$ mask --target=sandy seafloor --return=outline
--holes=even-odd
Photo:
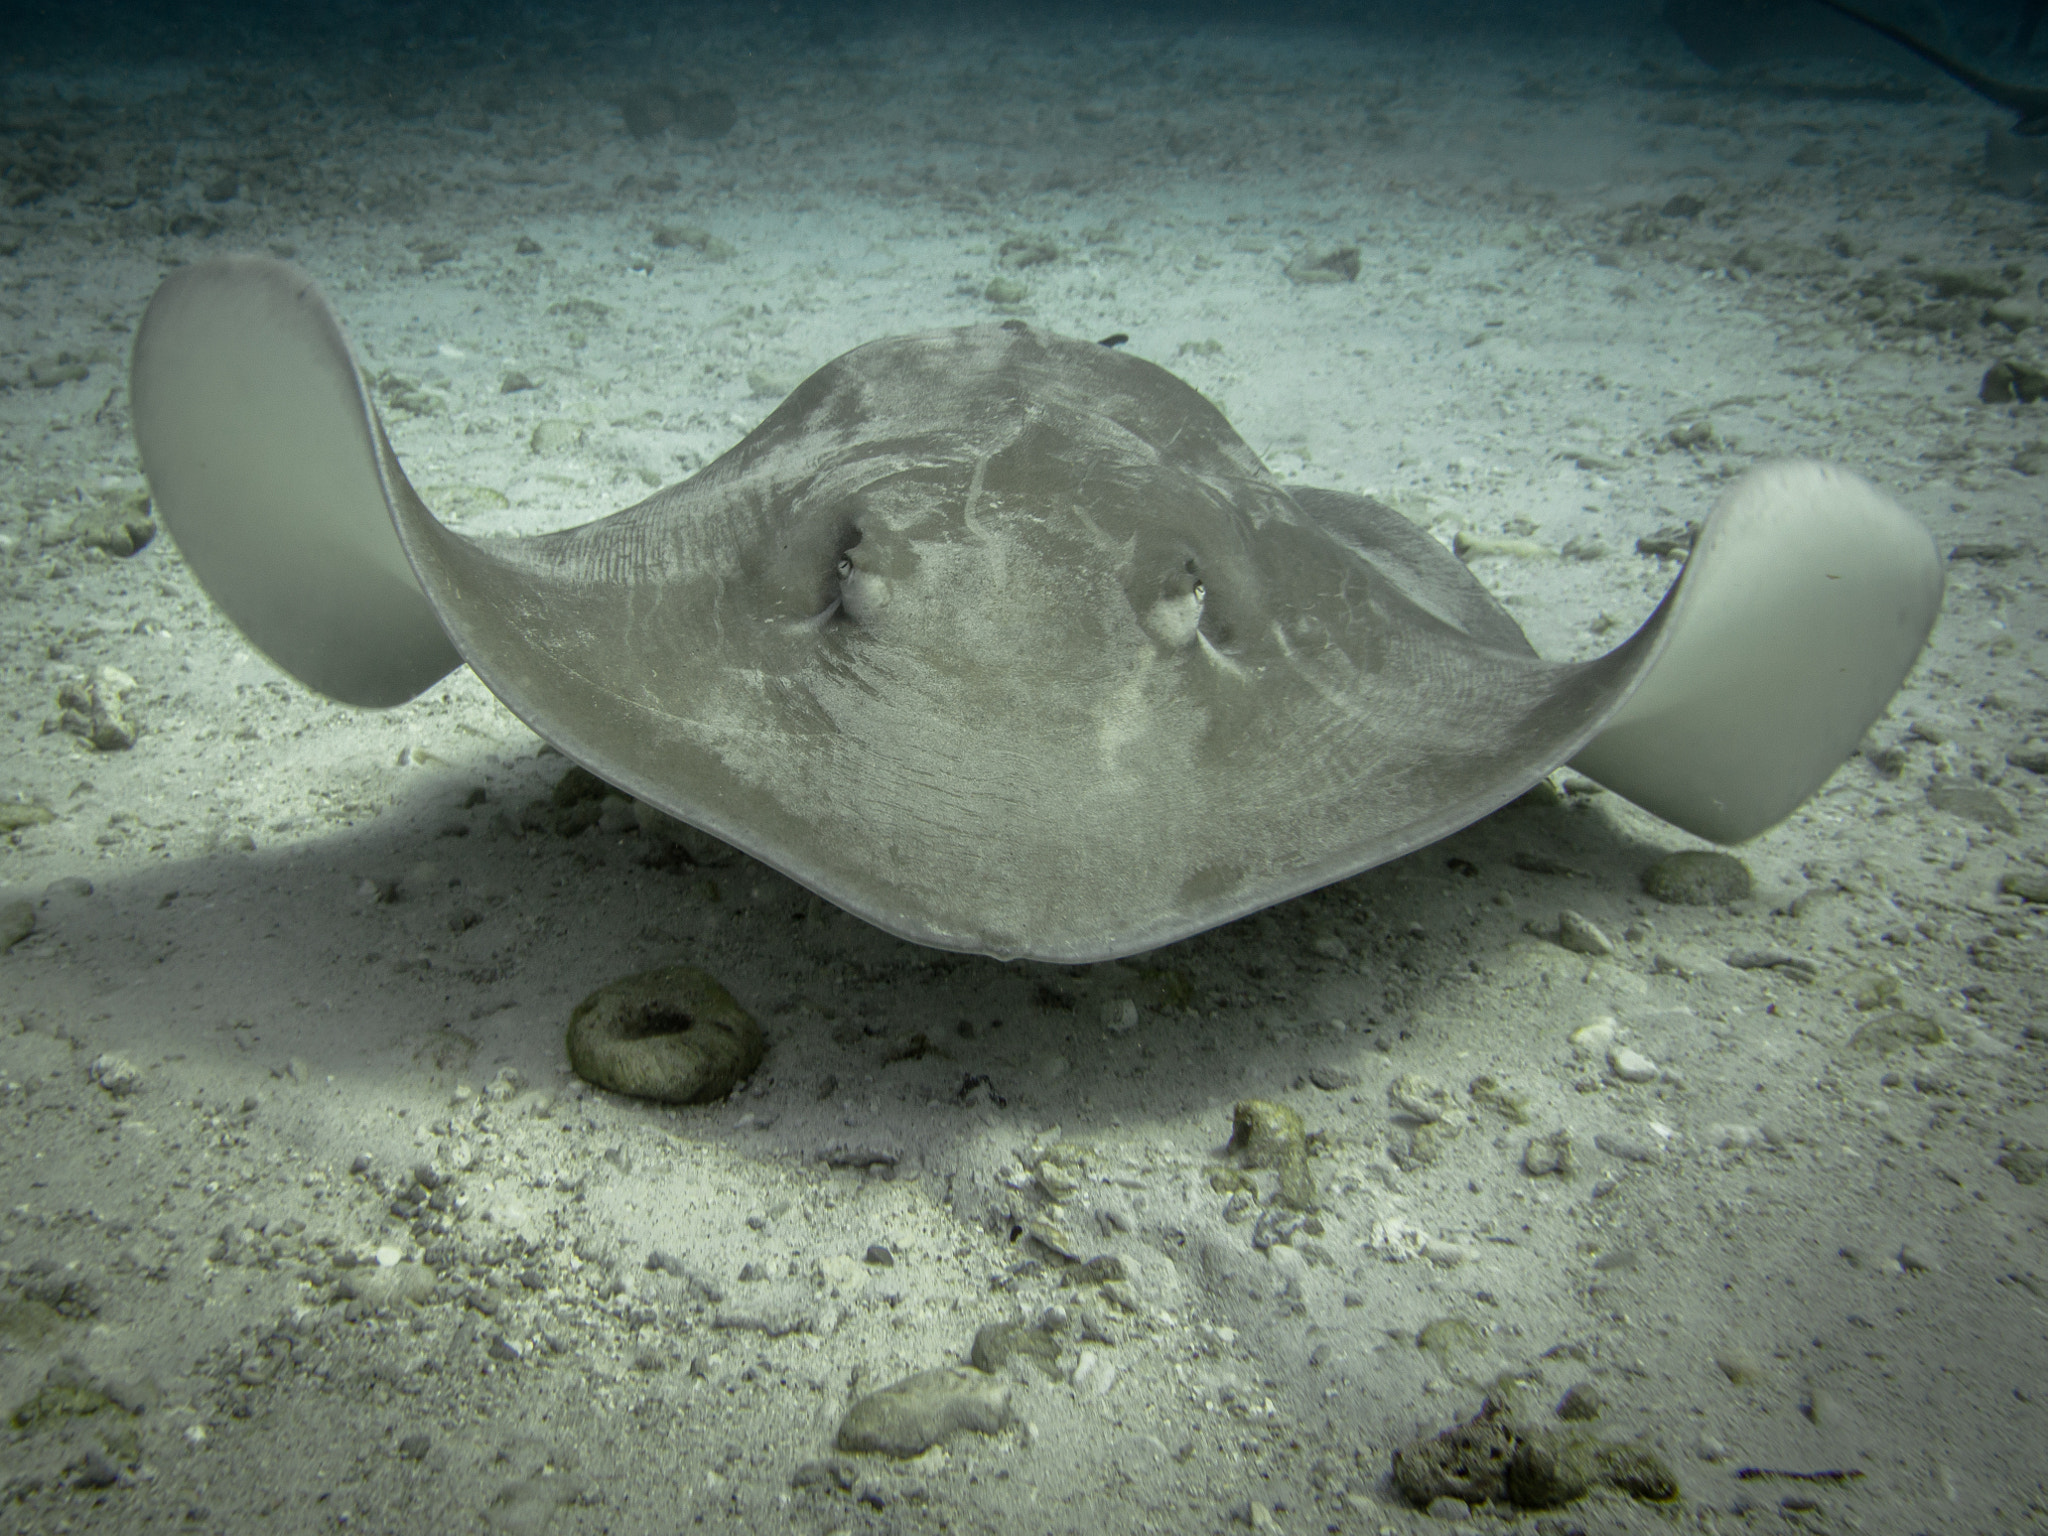
[[[0,1530],[56,1531],[1426,1531],[2020,1531],[2048,1526],[2048,1241],[2042,909],[2000,889],[2043,877],[2041,509],[2043,405],[1979,403],[1986,368],[2038,345],[2043,215],[1981,175],[1988,107],[1930,76],[1867,57],[1716,77],[1645,13],[1538,37],[1414,27],[755,18],[603,24],[160,64],[17,58],[0,98],[0,522],[6,585],[1,792],[53,813],[0,843],[0,897],[33,902],[34,928],[0,965]],[[333,706],[277,675],[207,604],[166,537],[122,559],[76,537],[142,485],[125,406],[125,351],[142,305],[174,266],[226,249],[288,253],[326,286],[375,377],[393,439],[428,501],[475,534],[559,528],[624,506],[715,457],[811,369],[864,339],[1008,317],[1091,338],[1114,332],[1212,397],[1281,479],[1377,494],[1437,534],[1520,542],[1472,565],[1548,655],[1593,655],[1641,620],[1677,569],[1635,541],[1704,513],[1730,475],[1777,454],[1856,467],[1927,519],[1951,562],[1941,624],[1870,746],[1788,823],[1740,850],[1757,891],[1728,908],[1661,907],[1641,872],[1690,839],[1579,780],[1386,867],[1134,961],[1071,969],[940,954],[890,939],[741,857],[695,864],[649,844],[622,803],[572,837],[543,808],[565,766],[465,671],[386,714]],[[1603,1492],[1546,1515],[1409,1509],[1387,1483],[1392,1449],[1470,1415],[1504,1372],[1545,1405],[1588,1384],[1603,1436],[1653,1446],[1683,1485],[1670,1507]],[[672,1111],[590,1091],[566,1070],[565,1014],[604,981],[677,961],[707,967],[764,1023],[770,1056],[731,1103]],[[903,1462],[833,1451],[853,1396],[962,1358],[979,1326],[1058,1308],[1058,1360],[1011,1373],[1012,1425]],[[1309,1128],[1319,1226],[1287,1231],[1210,1184],[1237,1100],[1288,1103]],[[625,133],[618,98],[653,80],[730,91],[739,121],[718,140]],[[61,690],[109,665],[132,676],[133,748],[97,752],[50,722]],[[1605,1018],[1655,1072],[1631,1083],[1570,1037]],[[1421,1136],[1387,1091],[1410,1073],[1444,1089],[1445,1119]],[[1569,907],[1612,937],[1611,959],[1571,953],[1546,936]],[[1295,283],[1289,262],[1355,246],[1356,281]],[[1569,1133],[1571,1176],[1526,1172],[1527,1143]],[[1121,1259],[1123,1282],[1081,1286],[1060,1250]],[[1860,1473],[1825,1482],[1737,1477],[1742,1468]]]

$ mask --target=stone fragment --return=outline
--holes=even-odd
[[[1390,1108],[1425,1124],[1433,1124],[1442,1120],[1451,1106],[1451,1095],[1444,1087],[1419,1074],[1404,1074],[1390,1083],[1387,1092]]]
[[[1035,1320],[1020,1319],[984,1325],[976,1332],[970,1352],[970,1361],[974,1368],[989,1375],[997,1375],[1014,1360],[1029,1360],[1050,1377],[1059,1377],[1058,1361],[1068,1323],[1066,1315],[1058,1309],[1048,1309]]]
[[[96,510],[77,519],[72,530],[79,542],[118,558],[131,557],[150,544],[158,528],[150,514],[152,501],[145,490],[106,499]]]
[[[1312,1210],[1316,1205],[1314,1185],[1307,1163],[1305,1128],[1299,1114],[1285,1105],[1259,1100],[1244,1100],[1235,1105],[1232,1135],[1224,1154],[1248,1169],[1271,1169],[1279,1174],[1278,1203],[1293,1209]]]
[[[1908,1046],[1933,1047],[1947,1044],[1947,1036],[1938,1023],[1922,1014],[1900,1010],[1881,1015],[1858,1028],[1848,1042],[1849,1049],[1885,1056]]]
[[[961,1432],[998,1433],[1009,1423],[1011,1389],[977,1369],[955,1366],[917,1373],[855,1402],[842,1419],[835,1442],[841,1452],[880,1454],[900,1458],[917,1456]]]
[[[581,424],[566,419],[550,418],[536,424],[529,437],[529,451],[538,456],[550,456],[580,446],[584,440],[585,430]]]
[[[26,898],[0,902],[0,953],[5,953],[34,931],[36,920],[34,903]]]
[[[1361,270],[1361,255],[1358,247],[1345,245],[1324,249],[1313,249],[1303,252],[1287,264],[1286,274],[1291,281],[1299,285],[1356,282]]]
[[[1655,899],[1670,904],[1706,906],[1726,904],[1745,899],[1753,892],[1753,879],[1746,865],[1732,855],[1710,850],[1687,850],[1670,854],[1651,866],[1642,877],[1645,891]]]
[[[1528,1174],[1538,1177],[1553,1175],[1568,1178],[1576,1171],[1572,1139],[1569,1132],[1561,1130],[1547,1136],[1532,1138],[1526,1146],[1523,1158],[1523,1167]]]
[[[1605,1401],[1598,1389],[1589,1383],[1579,1383],[1570,1388],[1556,1406],[1555,1413],[1560,1419],[1583,1422],[1597,1419],[1605,1409]]]
[[[1614,1076],[1624,1082],[1640,1084],[1655,1081],[1659,1074],[1659,1067],[1655,1061],[1630,1047],[1617,1044],[1609,1048],[1607,1058],[1609,1067]]]
[[[1576,911],[1567,909],[1560,911],[1558,919],[1557,942],[1566,950],[1594,957],[1611,957],[1615,952],[1615,946],[1599,927]]]
[[[2039,904],[2048,904],[2048,870],[2028,868],[2011,870],[2001,877],[1999,889],[2002,893],[2017,897],[2024,901]]]
[[[1526,1092],[1504,1085],[1490,1075],[1482,1075],[1473,1079],[1468,1086],[1468,1092],[1474,1103],[1485,1107],[1512,1124],[1519,1125],[1528,1123],[1530,1117],[1528,1111],[1529,1097]]]
[[[55,819],[54,814],[48,807],[32,801],[20,799],[0,799],[0,836],[35,826],[47,824]]]
[[[610,1091],[666,1103],[704,1103],[723,1098],[758,1067],[767,1049],[760,1027],[713,977],[695,967],[675,966],[622,978],[587,996],[572,1012],[566,1035],[571,1066],[582,1079]]]
[[[88,1079],[110,1095],[121,1097],[133,1095],[143,1087],[144,1078],[141,1069],[126,1056],[115,1053],[101,1053],[91,1062],[87,1071]]]
[[[1650,1502],[1669,1502],[1680,1494],[1677,1480],[1656,1454],[1640,1444],[1608,1444],[1584,1429],[1544,1427],[1523,1423],[1499,1397],[1490,1397],[1476,1417],[1433,1436],[1419,1439],[1393,1452],[1394,1487],[1413,1507],[1431,1509],[1439,1499],[1457,1499],[1471,1506],[1504,1503],[1527,1509],[1552,1508],[1575,1501],[1596,1486],[1606,1486]]]
[[[58,698],[59,716],[44,725],[44,731],[63,730],[82,738],[97,751],[125,750],[133,746],[139,731],[125,709],[125,697],[138,686],[134,678],[118,668],[102,665],[86,683],[68,682],[60,687]]]
[[[1926,791],[1927,802],[1935,808],[1977,823],[1988,829],[2010,834],[2019,831],[2020,823],[2012,809],[1988,786],[1942,774],[1931,780]]]

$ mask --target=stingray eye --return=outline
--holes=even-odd
[[[837,574],[842,581],[851,575],[853,570],[853,564],[850,558],[846,556],[842,556],[837,563]]]
[[[1206,600],[1206,584],[1197,580],[1193,586],[1191,595],[1195,603],[1199,605]]]

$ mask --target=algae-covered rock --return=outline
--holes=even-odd
[[[840,1423],[836,1441],[839,1450],[849,1453],[873,1453],[902,1458],[917,1456],[957,1434],[968,1431],[998,1434],[1009,1422],[1010,1387],[978,1370],[956,1366],[916,1374],[855,1402]]]
[[[1721,905],[1745,899],[1753,892],[1753,878],[1745,863],[1731,855],[1712,850],[1687,850],[1668,855],[1650,867],[1643,876],[1644,891],[1655,899],[1668,904],[1704,906]]]
[[[1314,1182],[1308,1170],[1305,1129],[1300,1115],[1287,1106],[1263,1100],[1244,1100],[1235,1105],[1232,1135],[1224,1153],[1245,1168],[1273,1170],[1279,1174],[1278,1203],[1305,1212],[1316,1208]]]
[[[677,966],[630,976],[599,989],[576,1006],[569,1021],[566,1044],[573,1069],[586,1081],[611,1091],[666,1103],[703,1103],[721,1099],[757,1068],[765,1054],[765,1039],[757,1023],[710,975],[694,967]]]
[[[1937,1021],[1918,1013],[1899,1010],[1881,1015],[1858,1028],[1848,1042],[1850,1050],[1885,1056],[1908,1046],[1931,1047],[1947,1044],[1947,1036]]]
[[[1596,1486],[1609,1487],[1646,1501],[1667,1502],[1679,1496],[1678,1481],[1657,1453],[1638,1442],[1610,1444],[1586,1429],[1535,1426],[1514,1413],[1502,1395],[1491,1395],[1476,1417],[1396,1450],[1392,1459],[1393,1480],[1401,1496],[1420,1509],[1448,1496],[1476,1506],[1495,1501],[1526,1509],[1552,1508],[1575,1501]]]
[[[1014,1359],[1028,1359],[1052,1378],[1059,1376],[1058,1361],[1067,1322],[1059,1313],[1049,1312],[1034,1321],[1022,1319],[985,1325],[977,1331],[970,1352],[970,1362],[977,1370],[992,1375],[998,1374]]]

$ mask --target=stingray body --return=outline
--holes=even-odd
[[[256,646],[313,689],[361,706],[398,704],[464,661],[545,739],[622,790],[742,848],[870,923],[923,944],[1001,956],[1090,961],[1154,947],[1388,860],[1481,818],[1567,760],[1679,825],[1720,840],[1744,839],[1790,813],[1853,750],[1920,650],[1939,603],[1940,569],[1925,529],[1860,479],[1812,464],[1775,465],[1740,480],[1704,527],[1685,573],[1639,632],[1605,658],[1547,663],[1459,561],[1392,511],[1366,498],[1280,485],[1203,396],[1142,358],[1011,323],[876,341],[825,365],[731,450],[692,478],[598,522],[535,538],[473,541],[439,524],[405,481],[339,326],[305,274],[265,258],[227,258],[173,273],[147,308],[132,360],[135,433],[158,510],[204,587]]]

